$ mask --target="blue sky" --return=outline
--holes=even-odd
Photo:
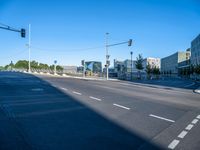
[[[118,46],[109,48],[109,52],[112,63],[114,58],[122,60],[130,58],[130,51],[133,51],[133,59],[141,53],[145,57],[158,57],[162,58],[180,50],[184,51],[189,47],[191,42],[200,32],[200,0],[0,0],[0,22],[16,28],[24,28],[28,29],[28,25],[30,22],[32,31],[31,38],[32,45],[31,52],[31,58],[40,62],[52,64],[55,59],[61,65],[81,65],[81,59],[102,61],[104,65],[105,63],[105,33],[109,31],[109,43],[114,43],[126,41],[132,38],[134,42],[132,48],[125,45]],[[18,33],[11,32],[4,30],[0,30],[0,37],[1,41],[0,48],[1,52],[0,61],[0,65],[8,64],[11,60],[15,62],[20,59],[28,59],[28,51],[26,45],[28,38],[22,39]],[[96,49],[89,49],[94,47]]]

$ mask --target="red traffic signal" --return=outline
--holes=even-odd
[[[26,30],[25,29],[21,29],[21,37],[25,38],[26,34]]]

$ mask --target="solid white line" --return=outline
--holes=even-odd
[[[178,145],[180,141],[178,140],[173,140],[168,146],[169,149],[173,149]]]
[[[82,95],[83,94],[75,91],[73,91],[73,93],[78,95]]]
[[[184,138],[185,136],[188,132],[183,130],[178,136],[180,138]]]
[[[94,97],[90,96],[89,98],[90,98],[94,100],[101,101],[101,99]]]
[[[118,107],[123,108],[129,110],[130,110],[130,108],[117,104],[114,103],[113,105]]]
[[[191,130],[194,125],[190,124],[184,129],[188,130]]]
[[[200,115],[199,115],[195,118],[200,119]]]
[[[198,121],[199,120],[195,119],[192,121],[192,124],[196,124]]]
[[[173,120],[162,117],[151,114],[149,116],[160,119],[171,122],[176,122]]]

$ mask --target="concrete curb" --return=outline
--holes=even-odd
[[[56,74],[57,75],[46,73],[44,73],[42,72],[43,73],[39,72],[41,73],[32,72],[29,74],[38,75],[49,76],[54,77],[67,78],[71,78],[85,80],[101,81],[106,81],[106,79],[104,78],[92,78],[84,77],[86,78],[83,77],[71,76],[63,74],[62,75]],[[109,79],[109,81],[120,81],[117,79]],[[29,72],[25,72],[23,73],[27,73]]]
[[[196,89],[195,88],[194,92],[200,94],[200,87]]]

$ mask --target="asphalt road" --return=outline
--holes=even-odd
[[[47,150],[86,149],[116,149],[122,150],[131,149],[177,149],[200,150],[200,95],[193,92],[193,88],[197,87],[193,83],[182,81],[169,81],[163,84],[143,83],[136,83],[112,81],[97,81],[45,76],[41,75],[35,76],[27,74],[10,72],[0,72],[0,150],[27,149]]]

